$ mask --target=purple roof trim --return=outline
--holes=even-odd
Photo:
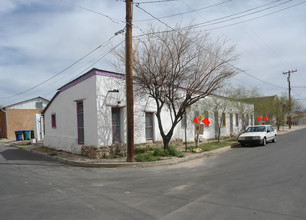
[[[125,75],[123,74],[116,73],[102,70],[96,69],[94,68],[76,79],[65,85],[58,90],[61,92],[62,92],[81,82],[91,77],[91,76],[98,75],[112,77],[123,79],[125,79]]]
[[[43,114],[46,112],[49,107],[53,102],[54,99],[62,92],[83,81],[89,78],[94,75],[98,75],[112,77],[123,79],[125,79],[125,75],[123,74],[107,71],[101,70],[94,68],[74,80],[70,82],[58,89],[58,90],[51,100],[45,108],[42,113]]]

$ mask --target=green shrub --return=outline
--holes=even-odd
[[[153,154],[154,156],[167,157],[182,157],[184,156],[183,153],[182,153],[178,151],[177,150],[174,146],[168,146],[170,147],[166,150],[162,149],[164,148],[158,147],[160,148],[155,148]]]
[[[159,157],[154,156],[153,154],[149,152],[150,153],[140,154],[135,157],[135,160],[138,162],[148,162],[160,160],[162,159]]]
[[[182,157],[184,156],[181,152],[177,151],[177,149],[173,146],[169,146],[168,151],[167,149],[168,153],[169,156]]]
[[[163,148],[159,147],[157,149],[156,147],[153,151],[153,155],[155,156],[164,157],[165,156],[165,152]]]
[[[149,151],[152,151],[154,149],[150,147],[139,148],[141,147],[136,147],[134,150],[134,154],[137,154],[135,155],[139,154],[143,154]]]

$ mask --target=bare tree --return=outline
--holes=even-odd
[[[241,131],[239,132],[245,131],[246,128],[249,124],[249,120],[248,116],[252,114],[252,109],[246,104],[249,103],[253,103],[249,101],[246,101],[251,98],[258,97],[262,96],[262,94],[257,87],[248,89],[243,86],[241,86],[237,88],[230,87],[227,89],[228,93],[227,92],[227,97],[232,99],[236,101],[233,104],[234,108],[238,110],[238,113],[242,124]]]
[[[133,67],[135,79],[135,90],[154,99],[156,104],[156,115],[160,132],[163,139],[164,149],[168,149],[169,143],[173,134],[175,127],[182,119],[187,108],[199,100],[211,94],[221,87],[230,78],[235,74],[236,68],[232,65],[236,62],[237,57],[234,53],[234,46],[227,46],[226,41],[217,40],[212,42],[207,33],[196,32],[191,29],[184,29],[179,31],[161,31],[151,27],[148,33],[153,33],[134,40],[133,59]],[[161,116],[162,111],[166,109],[169,113],[172,123],[170,129],[164,129],[164,125]],[[117,55],[124,61],[122,53],[117,51]]]
[[[231,104],[230,100],[227,98],[220,96],[215,96],[210,99],[205,99],[205,102],[202,102],[202,106],[201,106],[203,110],[208,110],[215,113],[214,114],[215,118],[214,117],[215,129],[215,138],[220,142],[221,133],[221,129],[223,126],[225,122],[226,118],[226,111]]]

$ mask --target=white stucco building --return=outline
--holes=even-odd
[[[125,76],[121,74],[95,69],[93,69],[83,75],[60,88],[43,112],[45,120],[45,134],[44,145],[48,146],[61,150],[69,151],[75,153],[80,153],[82,146],[109,146],[116,142],[121,142],[126,143],[126,112],[125,89]],[[146,95],[139,97],[134,97],[134,122],[135,144],[158,141],[162,141],[159,131],[155,114],[156,108],[154,102]],[[222,129],[222,135],[226,136],[238,134],[241,129],[241,123],[238,112],[232,107],[223,112],[219,112],[220,115],[224,114],[226,121]],[[195,133],[195,127],[192,121],[195,114],[204,114],[203,109],[200,104],[192,106],[187,118],[187,137],[188,141],[194,141]],[[214,138],[215,134],[214,116],[214,112],[208,111],[208,117],[211,123],[208,127],[204,128],[204,132],[201,138]],[[185,126],[182,121],[175,129],[172,139],[185,139]],[[165,130],[171,126],[169,114],[166,110],[162,114],[163,123]],[[247,104],[250,108],[251,115],[254,111],[253,105]],[[217,97],[208,97],[209,100]],[[250,118],[250,123],[254,120]]]
[[[46,99],[39,96],[40,97],[37,97],[23,101],[14,104],[8,105],[10,106],[5,106],[6,109],[44,109],[47,105],[49,102],[50,101]]]

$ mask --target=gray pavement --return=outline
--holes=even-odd
[[[90,167],[113,168],[130,168],[143,167],[164,166],[173,165],[185,162],[204,157],[206,157],[222,153],[228,151],[233,147],[238,147],[241,145],[237,144],[232,146],[228,146],[207,152],[200,153],[187,155],[182,158],[169,158],[158,161],[152,162],[126,162],[126,157],[117,158],[111,159],[93,159],[86,157],[73,154],[62,153],[60,152],[55,155],[37,151],[34,149],[38,146],[37,144],[22,146],[16,145],[21,142],[1,140],[1,142],[13,147],[36,154],[42,155],[50,159],[56,160],[62,163],[75,166],[84,167]],[[295,131],[306,128],[306,125],[302,126],[292,126],[291,130],[287,126],[281,127],[280,131],[278,131],[278,135],[281,135]]]
[[[121,169],[88,168],[66,165],[56,161],[0,143],[0,219],[19,220],[54,219],[123,219],[185,219],[252,220],[264,219],[277,220],[295,220],[306,219],[306,189],[305,185],[306,149],[306,129],[280,135],[277,143],[269,144],[265,147],[239,147],[233,148],[227,152],[174,165],[145,168]]]

